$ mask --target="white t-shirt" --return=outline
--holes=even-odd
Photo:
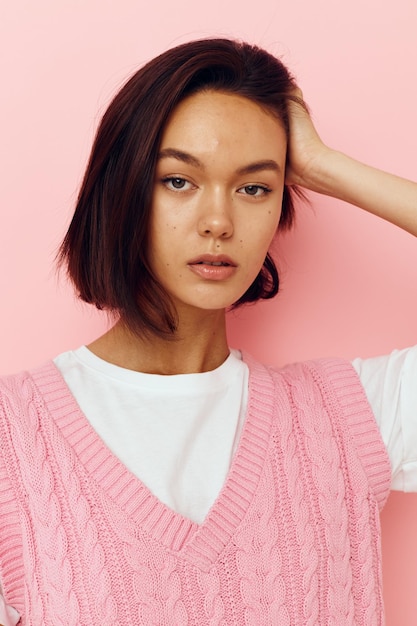
[[[210,372],[167,376],[140,373],[116,366],[100,359],[85,347],[58,355],[55,362],[81,409],[93,427],[111,451],[167,506],[198,523],[202,522],[224,483],[242,428],[247,406],[248,370],[238,351],[232,350],[227,360],[218,368]],[[391,460],[393,481],[392,489],[417,492],[417,347],[366,360],[356,359],[353,364],[365,389]]]
[[[198,523],[202,522],[222,487],[241,433],[246,411],[248,388],[248,369],[237,351],[233,351],[221,366],[209,372],[166,376],[141,373],[116,366],[97,357],[84,346],[77,350],[59,355],[55,362],[81,409],[94,429],[112,452],[167,506]]]

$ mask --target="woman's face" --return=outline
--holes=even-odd
[[[280,218],[284,180],[287,141],[284,129],[278,120],[252,101],[240,96],[213,91],[204,91],[191,96],[180,103],[169,120],[162,137],[154,184],[150,228],[150,262],[157,279],[169,294],[180,313],[184,306],[207,310],[222,309],[231,305],[240,298],[255,279],[261,268]]]

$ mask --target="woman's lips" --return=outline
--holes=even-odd
[[[228,279],[236,272],[237,267],[231,258],[224,255],[202,255],[188,262],[188,267],[197,275],[207,280],[215,280],[219,281]]]

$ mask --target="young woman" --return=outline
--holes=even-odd
[[[279,369],[267,368],[228,346],[224,312],[230,307],[276,295],[279,276],[268,251],[277,229],[292,225],[294,186],[301,186],[348,201],[417,234],[417,185],[366,166],[326,147],[318,137],[293,80],[281,62],[256,47],[227,40],[203,40],[182,45],[159,56],[135,74],[113,100],[100,125],[71,224],[59,254],[81,298],[114,314],[115,324],[104,336],[35,370],[3,379],[0,388],[1,444],[0,569],[3,602],[1,624],[48,625],[189,625],[292,624],[382,625],[379,514],[393,480],[398,488],[417,488],[417,397],[412,382],[417,370],[416,348],[381,359],[350,363],[329,358]],[[380,406],[387,389],[394,411]]]

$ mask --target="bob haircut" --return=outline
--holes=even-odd
[[[173,110],[186,97],[203,90],[213,90],[240,95],[257,103],[281,121],[288,135],[287,99],[298,100],[293,94],[295,82],[288,70],[279,60],[257,46],[226,39],[203,39],[180,45],[157,56],[133,75],[114,98],[104,115],[97,132],[78,198],[74,215],[58,253],[59,267],[66,266],[68,275],[74,284],[82,300],[119,316],[131,331],[138,333],[155,333],[160,336],[172,337],[177,325],[177,314],[169,296],[156,279],[149,264],[148,229],[155,171],[162,133]],[[257,277],[249,288],[233,306],[274,297],[279,289],[278,271],[269,253]],[[294,210],[292,192],[286,185],[284,189],[280,228],[289,228],[293,222]]]

